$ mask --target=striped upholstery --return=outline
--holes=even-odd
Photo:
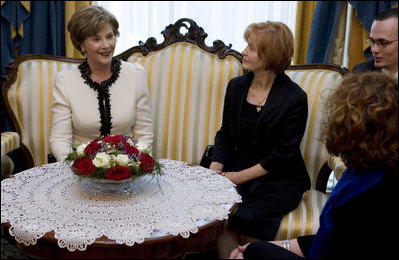
[[[16,132],[2,132],[1,135],[1,157],[5,156],[6,155],[10,152],[19,148],[20,146],[20,137],[18,133]]]
[[[221,60],[218,56],[206,52],[194,44],[183,42],[177,42],[158,51],[152,52],[145,56],[138,52],[130,56],[127,61],[143,65],[147,73],[153,115],[154,133],[154,146],[157,157],[184,161],[198,165],[206,146],[214,142],[214,137],[221,124],[225,90],[230,79],[243,73],[239,60],[230,55]]]
[[[20,125],[21,129],[21,142],[27,146],[33,156],[35,166],[47,163],[47,154],[51,153],[49,145],[49,137],[51,128],[52,116],[51,112],[52,94],[52,89],[55,76],[58,71],[72,68],[77,64],[67,62],[43,59],[29,59],[19,64],[16,80],[11,86],[7,94],[7,98]]]
[[[287,75],[304,89],[308,96],[308,119],[304,136],[301,143],[300,148],[311,179],[312,188],[305,193],[298,207],[294,210],[284,216],[277,234],[275,238],[277,240],[294,238],[301,235],[315,234],[319,226],[319,217],[328,196],[320,191],[315,190],[317,176],[322,166],[330,157],[324,145],[320,140],[321,126],[321,121],[323,117],[323,103],[330,92],[337,87],[343,76],[337,71],[325,69],[299,69],[297,70],[290,70],[286,71]]]
[[[286,72],[289,77],[306,91],[308,98],[308,118],[304,136],[301,143],[300,148],[312,182],[312,187],[315,188],[317,175],[322,166],[327,160],[329,156],[324,144],[320,140],[321,129],[320,125],[324,115],[323,106],[325,99],[331,91],[337,87],[339,82],[342,78],[342,75],[336,71],[323,69],[303,69],[301,70],[288,70]]]
[[[299,236],[311,234],[315,234],[319,226],[319,217],[322,209],[327,199],[327,195],[317,190],[313,189],[306,191],[298,207],[285,216],[281,222],[280,227],[276,235],[275,240],[291,239]]]

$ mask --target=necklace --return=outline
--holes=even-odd
[[[258,101],[258,105],[256,107],[257,112],[260,112],[261,108],[261,105],[268,95],[268,93],[264,96],[265,97],[261,99],[263,100]]]

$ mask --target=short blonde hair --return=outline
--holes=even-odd
[[[282,72],[289,68],[294,54],[294,38],[292,33],[288,26],[283,23],[267,21],[268,22],[254,23],[250,24],[246,29],[244,33],[244,38],[247,42],[250,37],[254,37],[255,41],[254,43],[256,47],[259,58],[265,62],[265,69],[274,71],[276,73]]]
[[[98,6],[87,6],[78,9],[72,16],[68,23],[67,28],[70,35],[71,40],[75,48],[83,54],[85,53],[81,50],[81,45],[87,37],[95,36],[99,32],[108,24],[112,27],[113,32],[117,38],[119,35],[119,24],[115,16],[102,7]]]

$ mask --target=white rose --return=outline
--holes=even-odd
[[[134,146],[135,145],[133,140],[132,139],[128,139],[127,142],[129,145]]]
[[[83,143],[79,145],[76,150],[79,157],[80,156],[84,156],[85,154],[85,148],[87,147],[88,143]]]
[[[145,143],[139,140],[138,141],[136,145],[135,145],[137,149],[141,150],[139,151],[144,151],[148,149],[149,148],[148,144]]]
[[[117,162],[117,165],[123,166],[127,166],[129,159],[127,155],[123,154],[119,154],[115,157],[115,161]]]
[[[98,168],[109,168],[110,166],[110,156],[103,152],[99,153],[98,152],[93,160],[93,164]]]

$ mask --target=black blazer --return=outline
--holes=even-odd
[[[310,180],[300,150],[299,146],[305,130],[308,112],[307,99],[306,93],[284,73],[280,73],[276,76],[264,108],[262,110],[249,142],[243,143],[240,128],[242,107],[246,99],[247,93],[254,76],[253,72],[249,72],[244,75],[234,78],[230,81],[226,90],[224,105],[222,125],[215,137],[215,143],[211,161],[216,161],[224,164],[224,170],[240,170],[251,167],[257,163],[270,172],[264,176],[259,177],[269,181],[278,180],[293,184],[297,187],[300,186],[305,190],[310,187]]]

